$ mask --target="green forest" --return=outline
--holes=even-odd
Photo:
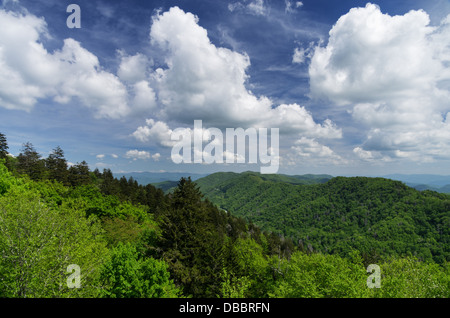
[[[241,174],[229,173],[214,174],[196,181],[207,198],[233,215],[241,217],[256,224],[263,230],[273,232],[294,239],[303,249],[330,254],[338,254],[344,257],[350,249],[357,249],[365,259],[375,262],[386,256],[413,256],[423,261],[431,261],[442,265],[450,260],[450,195],[427,190],[422,192],[409,187],[401,182],[382,178],[352,177],[325,178],[321,176],[296,176],[287,181],[286,176],[264,175],[254,172],[246,172]]]
[[[131,178],[115,178],[109,169],[91,171],[86,162],[69,165],[62,149],[58,146],[44,159],[30,142],[25,143],[18,157],[9,156],[6,136],[0,135],[0,298],[188,298],[411,298],[446,298],[450,297],[449,236],[450,196],[429,191],[419,192],[400,183],[385,179],[309,177],[302,181],[278,179],[274,176],[263,177],[257,174],[240,174],[224,177],[212,175],[194,182],[189,178],[181,178],[174,190],[166,194],[151,184],[142,185]],[[369,283],[372,272],[367,270],[370,264],[376,264],[380,270],[380,286],[373,288]],[[73,264],[79,269],[79,276],[73,276]]]

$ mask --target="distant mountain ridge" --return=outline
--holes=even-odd
[[[266,181],[300,185],[324,183],[334,177],[326,174],[322,174],[314,175],[316,174],[295,175],[273,174],[262,174],[258,172],[248,171],[242,173],[230,172],[216,172],[200,178],[194,179],[191,175],[191,179],[195,181],[200,186],[200,190],[205,194],[218,185],[228,181],[229,182],[237,182],[235,181],[242,178],[253,177]],[[179,180],[168,180],[151,184],[167,192],[176,187]]]
[[[424,184],[441,187],[450,184],[450,175],[445,175],[425,174],[389,174],[382,177],[401,181],[416,184]]]
[[[310,174],[298,175],[276,174],[261,174],[256,172],[248,171],[243,173],[227,172],[221,172],[200,174],[185,172],[142,172],[114,173],[114,176],[118,178],[125,176],[127,179],[131,177],[139,183],[143,185],[152,184],[164,191],[168,191],[177,185],[178,181],[183,177],[190,177],[195,181],[209,176],[206,182],[210,182],[219,178],[224,180],[235,177],[241,174],[252,174],[259,175],[264,180],[278,182],[284,182],[292,184],[306,184],[323,183],[334,177],[332,175],[324,174]],[[429,190],[444,193],[450,193],[450,176],[429,174],[388,174],[379,177],[400,181],[404,183],[408,186],[420,191]]]
[[[382,177],[394,180],[402,181],[407,185],[420,191],[430,190],[442,193],[450,193],[450,175],[444,176],[446,175],[422,174],[390,174]]]
[[[422,192],[407,186],[404,182],[378,177],[335,177],[320,175],[294,176],[264,175],[252,172],[243,173],[217,173],[201,178],[196,181],[205,197],[222,209],[235,216],[242,217],[254,223],[262,229],[289,237],[300,243],[308,250],[342,254],[351,249],[356,249],[364,253],[376,255],[414,255],[425,260],[432,260],[441,263],[449,260],[450,254],[450,215],[450,196],[434,192]]]
[[[127,173],[114,173],[113,176],[120,179],[124,175],[128,180],[131,176],[135,180],[140,184],[144,185],[164,182],[167,181],[179,181],[182,177],[186,178],[190,176],[192,180],[196,180],[203,177],[207,176],[209,174],[198,174],[186,172],[131,172]]]

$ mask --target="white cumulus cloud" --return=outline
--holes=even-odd
[[[341,138],[341,131],[328,122],[321,124],[315,122],[311,114],[302,106],[295,104],[275,106],[267,96],[257,96],[247,89],[249,78],[247,72],[250,62],[248,55],[225,48],[215,46],[208,37],[207,30],[200,26],[198,17],[177,7],[173,7],[168,11],[154,17],[150,34],[152,42],[164,50],[167,67],[156,70],[157,80],[158,99],[161,104],[161,120],[170,120],[185,124],[192,124],[195,119],[202,119],[207,125],[221,128],[230,127],[278,127],[282,133],[317,134],[325,138]]]
[[[127,90],[118,77],[102,68],[97,57],[81,46],[79,42],[69,38],[64,40],[63,48],[52,53],[48,52],[40,40],[51,36],[48,32],[45,20],[28,13],[24,14],[4,10],[0,10],[0,64],[0,107],[30,111],[41,98],[52,98],[59,103],[67,103],[73,98],[79,98],[85,106],[92,108],[97,117],[118,118],[127,115],[129,111],[127,103]]]
[[[370,159],[371,154],[379,153],[379,158],[408,158],[415,161],[428,161],[441,158],[450,158],[450,129],[447,115],[450,110],[450,93],[448,84],[450,79],[450,16],[443,20],[439,26],[431,26],[428,14],[422,10],[412,10],[403,15],[391,16],[382,12],[378,6],[370,3],[362,8],[354,8],[340,18],[329,32],[330,37],[326,47],[316,47],[309,67],[311,96],[315,98],[325,98],[350,111],[354,120],[367,126],[367,139],[363,144],[355,148],[354,153],[363,159]]]
[[[151,154],[149,152],[145,151],[140,151],[136,149],[132,150],[127,151],[125,157],[128,158],[135,160],[139,159],[144,160],[149,159],[151,158]]]

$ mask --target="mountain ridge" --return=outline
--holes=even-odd
[[[167,191],[176,186],[177,182],[183,177],[190,177],[194,181],[213,175],[224,177],[226,175],[230,176],[242,174],[252,174],[256,173],[262,176],[266,179],[270,179],[276,181],[283,181],[294,184],[304,183],[309,180],[310,181],[314,179],[321,178],[325,181],[335,176],[327,174],[303,174],[299,175],[281,174],[261,174],[258,172],[246,171],[241,173],[233,172],[217,172],[200,174],[187,172],[138,172],[114,173],[115,177],[119,178],[123,176],[127,178],[133,177],[137,182],[143,185],[152,184],[161,189]],[[444,193],[450,193],[450,176],[445,175],[427,174],[389,174],[378,176],[365,176],[371,178],[375,178],[379,177],[388,179],[401,181],[407,185],[420,191],[429,190]]]
[[[241,217],[255,224],[264,230],[292,238],[307,249],[327,253],[344,253],[351,249],[357,249],[365,253],[414,255],[423,259],[441,262],[449,259],[450,226],[450,196],[430,191],[421,192],[400,181],[379,177],[334,177],[325,182],[319,178],[310,180],[310,184],[299,184],[270,180],[274,177],[261,175],[257,173],[211,175],[196,181],[205,197],[222,209],[235,216]]]

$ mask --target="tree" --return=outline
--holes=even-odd
[[[391,258],[380,264],[381,272],[381,288],[373,289],[373,297],[388,298],[450,298],[450,276],[448,263],[442,267],[438,264],[421,262],[416,258],[409,257],[396,259]]]
[[[202,195],[197,186],[191,179],[182,178],[173,194],[171,204],[163,214],[160,222],[161,234],[160,246],[163,250],[163,258],[169,265],[175,281],[179,285],[183,285],[185,294],[197,297],[212,297],[220,293],[221,284],[217,280],[217,275],[222,269],[222,264],[220,253],[224,238],[214,226],[211,216],[218,211],[215,207],[202,201]]]
[[[32,180],[39,180],[43,177],[45,169],[44,163],[41,159],[41,155],[37,152],[32,143],[28,142],[23,145],[22,151],[18,157],[18,169],[19,173],[27,174]]]
[[[58,145],[45,161],[46,168],[47,168],[50,179],[53,179],[66,185],[68,184],[68,166],[67,161],[64,156],[64,152]]]
[[[90,172],[88,165],[86,161],[82,161],[82,162],[70,167],[68,171],[68,181],[70,185],[74,187],[82,185],[86,185],[91,183]]]
[[[47,206],[38,192],[29,188],[29,184],[22,185],[12,185],[0,199],[0,250],[2,254],[0,261],[0,297],[95,297],[99,293],[97,288],[99,269],[107,252],[106,243],[102,236],[103,231],[97,218],[93,216],[86,218],[84,211],[77,207],[77,202],[73,200],[67,200],[59,206]],[[69,288],[67,268],[73,264],[78,265],[80,270],[80,288]]]
[[[0,133],[0,159],[4,159],[7,158],[8,151],[7,151],[9,148],[7,142],[6,136],[4,134]]]
[[[169,298],[179,296],[179,291],[170,278],[166,262],[150,258],[141,258],[135,247],[130,244],[124,244],[120,243],[117,247],[113,248],[109,259],[103,266],[101,274],[101,281],[103,285],[101,296],[107,298]]]
[[[109,169],[104,169],[103,171],[102,178],[101,176],[102,181],[100,185],[100,188],[103,194],[108,195],[118,195],[120,192],[120,188],[118,180],[114,178],[114,176],[111,170]]]
[[[270,296],[274,297],[293,298],[322,298],[369,297],[370,289],[366,287],[367,275],[366,271],[362,264],[362,259],[352,262],[347,259],[334,255],[324,255],[316,253],[308,254],[301,252],[294,252],[289,260],[282,263],[281,270],[283,273],[283,279],[279,281],[276,288]]]

